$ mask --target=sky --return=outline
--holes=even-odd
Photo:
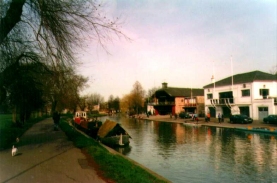
[[[121,98],[125,95],[130,93],[137,80],[146,92],[154,87],[161,87],[161,83],[167,82],[169,87],[191,88],[200,88],[211,83],[211,78],[214,73],[215,81],[220,80],[235,74],[258,70],[269,73],[277,64],[277,12],[277,0],[271,0],[146,0],[105,0],[105,11],[109,17],[118,17],[123,23],[120,28],[123,33],[128,36],[131,40],[116,37],[111,41],[106,43],[107,50],[103,49],[100,45],[92,41],[88,45],[80,54],[79,60],[82,64],[78,65],[77,72],[89,78],[88,86],[81,94],[89,94],[98,93],[107,100],[110,95]]]

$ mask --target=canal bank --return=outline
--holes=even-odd
[[[167,122],[178,123],[201,124],[200,125],[204,126],[208,126],[226,128],[240,128],[244,127],[249,128],[277,128],[277,126],[273,124],[268,124],[261,122],[263,121],[254,120],[253,123],[247,124],[235,124],[229,123],[229,119],[227,118],[224,119],[224,122],[219,123],[217,118],[212,118],[211,117],[210,122],[205,122],[205,119],[203,118],[199,118],[199,119],[198,123],[197,123],[191,119],[184,119],[178,118],[176,119],[172,117],[171,119],[170,115],[155,115],[147,117],[146,115],[141,118],[142,119],[153,121]]]

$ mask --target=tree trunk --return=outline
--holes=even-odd
[[[24,5],[26,0],[12,0],[12,1],[8,10],[5,17],[1,18],[0,25],[0,44],[2,44],[2,43],[9,33],[14,27],[21,19],[22,12],[23,6]]]

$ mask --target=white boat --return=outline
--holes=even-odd
[[[203,124],[192,122],[194,123],[189,122],[185,123],[187,122],[182,123],[186,126],[192,126],[201,127],[202,125]]]

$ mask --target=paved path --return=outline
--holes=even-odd
[[[0,151],[0,182],[19,183],[30,183],[34,182],[41,183],[53,183],[57,182],[62,183],[81,182],[85,183],[89,182],[98,183],[106,183],[96,173],[93,167],[89,166],[85,156],[80,149],[74,147],[73,143],[67,140],[66,135],[61,131],[53,131],[53,122],[51,117],[36,124],[23,135],[20,139],[20,141],[17,146],[19,154],[13,157],[11,155],[11,149],[2,151]]]

